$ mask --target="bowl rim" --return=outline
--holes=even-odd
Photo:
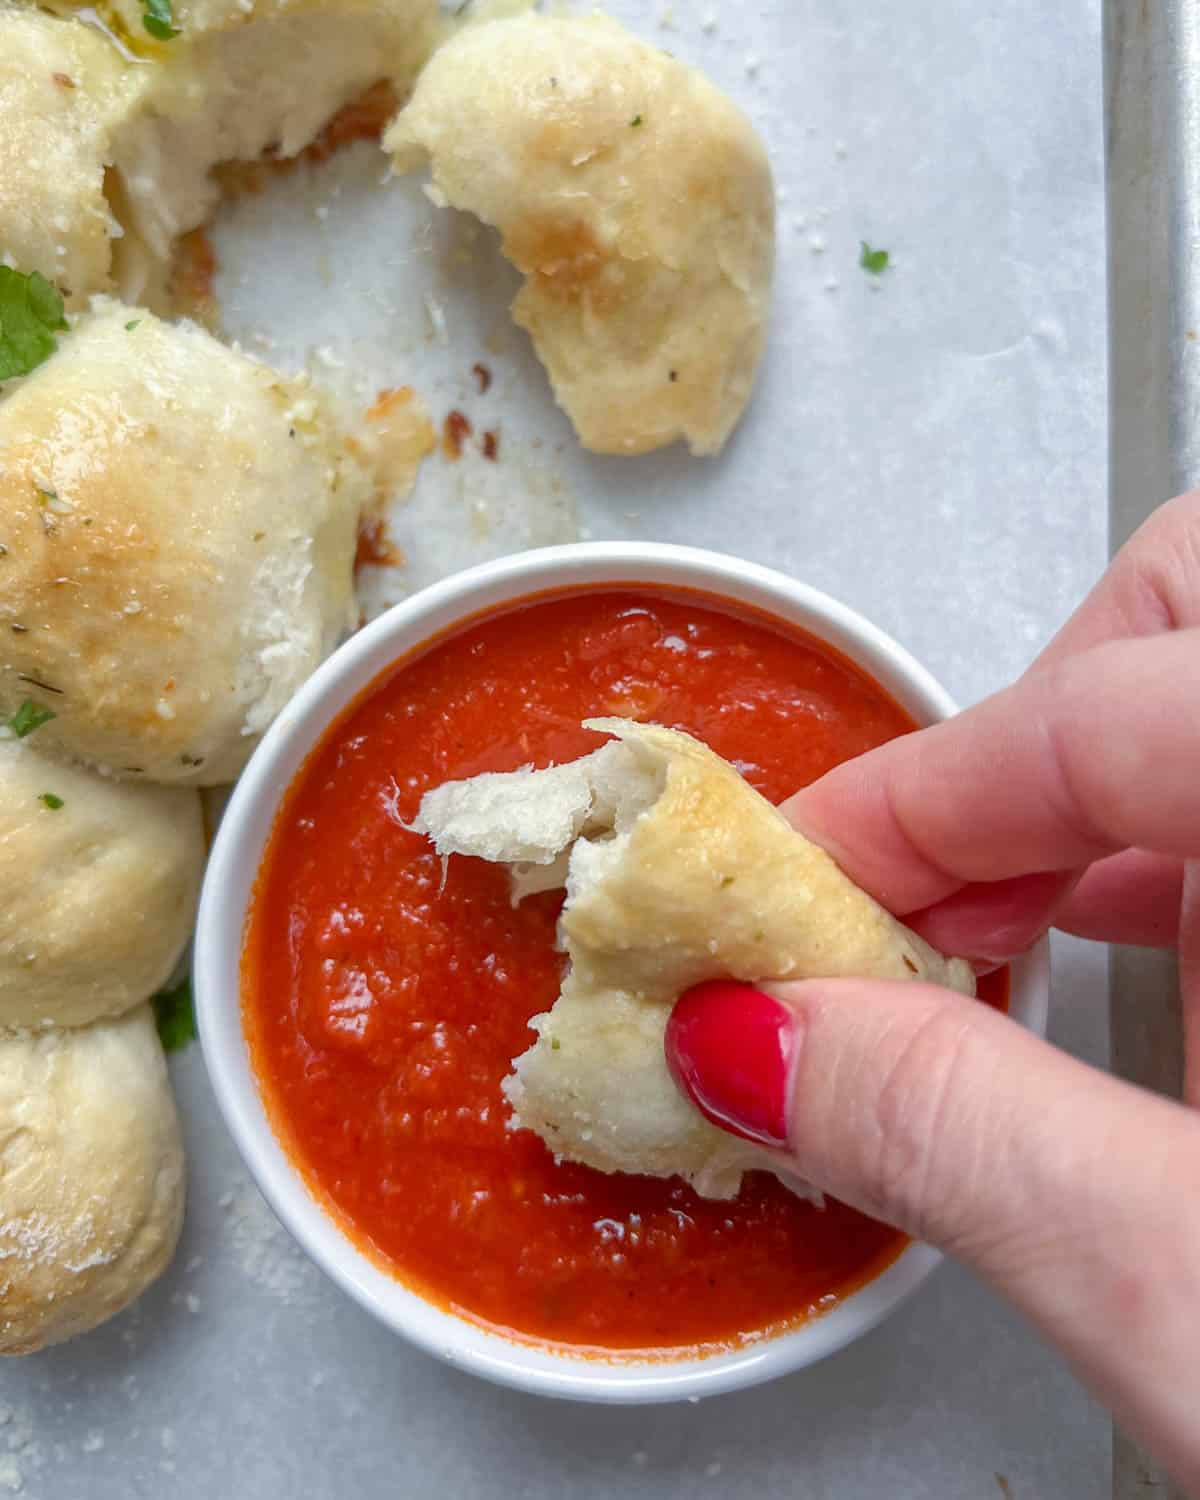
[[[525,1392],[584,1401],[629,1404],[690,1400],[771,1380],[825,1358],[868,1332],[915,1292],[943,1259],[939,1251],[914,1241],[880,1273],[828,1311],[789,1331],[697,1358],[579,1354],[548,1348],[441,1308],[367,1258],[310,1188],[274,1132],[253,1072],[242,1022],[240,967],[246,913],[262,854],[284,792],[331,723],[395,662],[473,618],[526,598],[595,585],[690,588],[757,609],[816,635],[866,671],[924,725],[957,711],[949,694],[906,650],[871,622],[823,592],[777,571],[726,554],[672,544],[580,542],[505,556],[442,579],[393,606],[345,642],[301,687],[265,733],[231,795],[210,854],[201,895],[193,956],[195,1002],[202,1052],[218,1105],[243,1160],[273,1211],[298,1244],[338,1286],[387,1327],[452,1366]],[[1039,1036],[1045,1033],[1049,990],[1049,943],[1045,938],[1012,966],[1010,1015]]]

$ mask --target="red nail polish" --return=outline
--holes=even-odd
[[[665,1038],[666,1060],[675,1083],[709,1121],[738,1136],[771,1147],[787,1146],[791,1067],[798,1041],[795,1015],[781,1002],[747,984],[731,981],[712,981],[695,986],[680,997],[668,1021]]]

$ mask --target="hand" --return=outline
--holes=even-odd
[[[1200,1114],[1090,1069],[988,1008],[932,986],[843,981],[703,986],[680,999],[668,1032],[668,1059],[677,1078],[711,1119],[786,1148],[800,1173],[836,1196],[962,1258],[1023,1309],[1131,1431],[1159,1454],[1185,1485],[1200,1491]],[[1189,1104],[1200,1105],[1200,494],[1166,505],[1140,530],[1060,635],[1016,684],[947,723],[895,741],[834,771],[783,806],[795,825],[830,851],[846,872],[941,950],[995,965],[1021,952],[1050,925],[1097,940],[1179,947]]]

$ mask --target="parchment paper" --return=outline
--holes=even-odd
[[[392,530],[411,562],[370,581],[372,607],[453,567],[520,546],[584,535],[682,540],[728,549],[787,570],[856,606],[910,647],[964,701],[974,700],[1018,673],[1099,573],[1105,558],[1104,238],[1098,0],[1008,0],[1002,7],[959,0],[760,0],[747,4],[620,2],[611,11],[711,74],[744,103],[770,144],[780,186],[778,292],[769,355],[750,416],[721,460],[592,458],[579,451],[525,343],[502,316],[515,279],[496,261],[491,236],[429,205],[414,182],[382,185],[384,157],[364,144],[318,172],[301,171],[224,212],[216,235],[225,330],[267,358],[313,372],[364,406],[382,387],[413,384],[439,423],[452,407],[499,437],[495,464],[469,445],[456,465],[433,456]],[[170,1275],[125,1316],[86,1339],[0,1369],[0,1488],[50,1500],[129,1500],[133,1497],[527,1497],[531,1500],[793,1495],[810,1500],[1035,1497],[1092,1500],[1109,1489],[1109,1422],[1019,1320],[962,1271],[949,1267],[890,1323],[827,1363],[769,1387],[692,1406],[624,1411],[565,1405],[507,1393],[446,1369],[374,1325],[295,1251],[237,1164],[194,1047],[173,1064],[191,1153],[191,1199],[184,1241]],[[1079,943],[1057,948],[1055,1037],[1089,1059],[1105,1053],[1103,956]],[[857,266],[861,239],[891,251],[892,268],[876,283]],[[495,376],[484,396],[470,370],[480,360]]]

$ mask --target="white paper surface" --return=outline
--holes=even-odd
[[[376,579],[374,603],[482,556],[579,535],[685,541],[719,547],[783,568],[858,607],[908,646],[965,702],[1018,673],[1100,572],[1105,554],[1104,253],[1098,0],[982,6],[959,0],[761,0],[749,5],[622,0],[611,11],[713,76],[743,102],[770,144],[780,193],[778,288],[769,354],[752,411],[722,459],[599,459],[580,452],[525,342],[502,315],[515,282],[486,234],[428,204],[415,183],[381,183],[384,157],[363,145],[316,173],[301,171],[225,214],[217,236],[226,331],[287,369],[305,366],[366,406],[380,387],[413,384],[438,422],[453,406],[500,435],[500,461],[428,459],[415,497],[392,526],[411,568]],[[0,1369],[0,1488],[50,1500],[146,1496],[503,1496],[581,1500],[612,1496],[988,1497],[1094,1498],[1108,1491],[1108,1420],[1014,1316],[960,1270],[948,1268],[888,1324],[829,1362],[772,1386],[694,1406],[625,1411],[564,1405],[504,1392],[448,1370],[377,1327],[304,1260],[249,1186],[216,1113],[195,1047],[174,1063],[191,1155],[191,1203],[174,1269],[135,1309],[89,1338]],[[1059,945],[1055,1035],[1086,1057],[1104,1055],[1103,961],[1085,944]],[[857,266],[860,239],[889,249],[894,264],[877,285]],[[470,367],[482,358],[495,379],[481,396]],[[445,343],[433,331],[429,306],[443,310]]]

